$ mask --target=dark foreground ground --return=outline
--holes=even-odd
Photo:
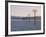
[[[31,20],[27,19],[17,19],[12,17],[11,20],[11,31],[22,31],[33,30],[40,30],[41,28],[41,17],[36,18],[36,21],[34,25],[34,19],[29,19]]]

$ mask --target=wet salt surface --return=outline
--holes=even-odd
[[[28,20],[16,19],[11,19],[11,31],[22,31],[33,30],[40,30],[41,28],[41,20],[40,19],[36,20],[36,23],[34,25],[34,20],[32,19]]]

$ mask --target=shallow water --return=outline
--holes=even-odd
[[[19,19],[11,19],[11,31],[22,31],[33,30],[40,30],[41,28],[41,20],[39,19],[38,21],[37,19],[34,25],[34,20],[33,19],[29,20],[25,20]]]

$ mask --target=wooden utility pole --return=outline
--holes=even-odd
[[[33,10],[34,14],[34,24],[36,24],[36,11],[38,10],[35,9]]]
[[[30,13],[29,12],[28,17],[29,19],[28,19],[30,23]]]
[[[29,12],[28,17],[30,17],[30,13]]]

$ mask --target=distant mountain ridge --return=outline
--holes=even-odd
[[[37,19],[41,19],[41,16],[31,17],[21,17],[11,16],[11,19],[32,19],[36,18]]]

